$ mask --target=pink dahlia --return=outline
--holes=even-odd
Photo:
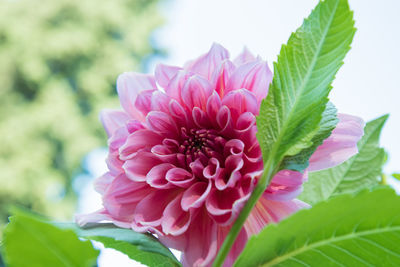
[[[155,75],[147,75],[130,72],[122,74],[117,80],[117,89],[123,110],[107,110],[101,113],[101,120],[108,135],[109,153],[107,161],[109,171],[95,181],[95,188],[102,195],[104,208],[94,213],[78,217],[78,222],[82,224],[107,220],[120,227],[131,228],[136,231],[155,233],[163,243],[182,252],[182,262],[184,266],[206,266],[210,265],[236,217],[249,197],[263,170],[262,154],[256,136],[256,118],[261,100],[266,97],[272,74],[266,62],[253,56],[247,49],[234,60],[230,61],[228,51],[218,44],[214,44],[209,52],[186,64],[183,68],[159,64],[156,68]],[[309,168],[303,173],[287,170],[278,172],[250,215],[224,265],[231,265],[243,248],[249,237],[258,232],[267,224],[277,222],[298,210],[309,205],[296,199],[302,188],[302,184],[307,178],[308,171],[314,171],[335,166],[357,153],[357,142],[363,134],[363,121],[355,116],[339,114],[339,123],[331,135],[312,155]]]

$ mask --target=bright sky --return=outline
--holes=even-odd
[[[182,0],[171,0],[161,5],[167,17],[167,22],[164,28],[157,32],[155,41],[168,51],[169,55],[168,59],[162,59],[162,63],[181,65],[187,60],[195,57],[207,51],[213,42],[217,42],[225,46],[235,57],[246,45],[254,54],[258,54],[269,62],[271,68],[282,43],[286,42],[291,32],[301,25],[303,18],[307,16],[318,0],[199,0],[186,1]],[[349,0],[351,7],[355,13],[357,32],[353,42],[352,49],[346,57],[344,66],[340,70],[334,83],[331,99],[340,112],[353,114],[361,117],[367,121],[387,113],[391,115],[382,133],[382,144],[389,153],[389,160],[385,168],[387,173],[400,172],[400,147],[399,134],[400,130],[399,85],[398,78],[400,74],[400,30],[400,17],[398,13],[400,9],[400,1],[396,0],[367,1],[363,0]],[[125,256],[111,253],[104,253],[99,263],[99,267],[116,266],[141,266],[131,261]],[[99,200],[95,205],[99,205]]]

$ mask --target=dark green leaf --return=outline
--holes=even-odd
[[[356,195],[342,195],[325,202],[321,202],[310,209],[301,211],[288,218],[277,225],[269,225],[258,235],[251,238],[235,264],[236,267],[246,266],[308,266],[312,267],[327,266],[400,266],[400,198],[392,189],[381,189],[371,192],[364,191]]]

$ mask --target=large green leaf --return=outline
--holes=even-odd
[[[310,204],[314,204],[320,201],[325,200],[335,195],[346,193],[353,193],[367,188],[371,188],[378,185],[379,181],[378,178],[382,173],[382,166],[384,162],[385,152],[382,148],[379,148],[379,139],[382,128],[388,116],[386,115],[367,123],[364,131],[364,135],[358,143],[359,153],[354,156],[345,162],[335,167],[325,170],[310,173],[308,182],[305,183],[303,192],[299,198],[304,201]]]
[[[56,225],[63,228],[73,229],[79,236],[84,238],[98,241],[104,244],[105,247],[115,249],[127,255],[132,259],[151,267],[156,266],[164,266],[166,267],[181,266],[180,262],[175,257],[168,248],[161,244],[156,238],[149,234],[137,233],[130,229],[118,228],[111,224],[95,224],[81,229],[72,223],[57,223]]]
[[[260,114],[257,118],[258,137],[263,153],[264,162],[270,162],[277,167],[285,156],[294,156],[304,151],[308,156],[302,157],[303,163],[291,164],[291,169],[301,171],[306,167],[309,156],[308,148],[313,145],[313,139],[319,129],[323,111],[325,110],[332,82],[336,73],[343,62],[343,58],[348,51],[355,32],[353,17],[346,0],[327,0],[321,1],[299,29],[291,35],[287,44],[282,46],[277,62],[274,66],[274,77],[267,98],[263,100],[260,109]],[[327,127],[327,131],[331,132],[331,127]],[[288,168],[284,165],[280,168]]]
[[[94,266],[99,252],[94,249],[90,241],[81,241],[73,230],[63,230],[56,227],[39,219],[34,216],[22,211],[14,211],[14,216],[10,217],[10,222],[4,230],[4,251],[5,261],[9,267],[15,267],[28,266],[32,267],[55,266],[59,267]]]
[[[326,202],[322,202],[310,209],[301,211],[288,218],[277,225],[269,225],[258,235],[251,238],[235,264],[236,267],[245,266],[352,266],[400,266],[400,198],[390,189],[381,189],[371,192],[364,191],[356,195],[341,195]]]

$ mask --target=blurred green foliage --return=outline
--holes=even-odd
[[[0,0],[0,178],[0,224],[6,222],[8,205],[16,203],[59,219],[71,218],[76,198],[71,186],[72,177],[80,171],[80,164],[84,155],[94,148],[106,144],[106,139],[98,119],[98,112],[105,107],[118,107],[115,89],[115,82],[119,73],[129,70],[139,70],[143,59],[148,56],[158,52],[150,43],[150,33],[163,22],[157,8],[157,0],[118,0],[108,1],[84,0]]]

